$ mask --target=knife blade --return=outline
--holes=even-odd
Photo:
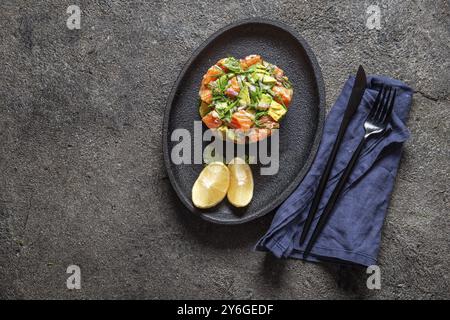
[[[306,238],[319,205],[336,158],[337,153],[342,142],[345,133],[349,123],[356,111],[360,103],[367,85],[367,81],[365,72],[362,66],[360,65],[357,72],[349,100],[335,141],[332,150],[328,159],[323,173],[320,179],[319,184],[307,217],[299,242],[300,246],[302,245]]]

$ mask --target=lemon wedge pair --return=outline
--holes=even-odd
[[[234,158],[227,166],[221,162],[212,162],[202,170],[199,176],[193,186],[192,191],[192,200],[195,206],[199,208],[209,208],[213,207],[222,201],[227,194],[228,202],[237,207],[244,207],[248,205],[253,196],[253,179],[251,170],[248,164],[242,158]]]

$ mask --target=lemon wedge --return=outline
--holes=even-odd
[[[254,186],[252,172],[250,166],[241,158],[235,158],[228,163],[228,168],[230,172],[230,185],[228,190],[227,197],[230,203],[236,207],[243,207],[247,206],[250,202],[253,196],[253,192]]]
[[[194,184],[192,190],[192,201],[195,206],[202,209],[214,207],[216,205],[224,199],[228,191],[230,179],[229,171],[226,165],[221,162],[212,162],[203,169]]]

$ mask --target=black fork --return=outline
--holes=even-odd
[[[383,87],[379,92],[364,124],[365,134],[352,156],[343,173],[322,213],[304,252],[303,257],[306,258],[309,254],[318,237],[326,224],[331,214],[332,210],[340,195],[356,163],[367,140],[373,135],[384,133],[390,120],[396,96],[396,89],[392,90],[392,87]]]

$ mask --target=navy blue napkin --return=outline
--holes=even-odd
[[[325,260],[343,263],[350,263],[367,266],[376,264],[381,238],[381,232],[401,155],[402,143],[409,138],[409,132],[405,124],[410,109],[413,92],[411,88],[399,81],[379,76],[370,76],[361,102],[347,129],[315,218],[305,243],[300,248],[299,240],[311,203],[337,134],[355,80],[352,75],[346,82],[339,97],[327,117],[318,153],[309,171],[299,186],[277,211],[269,229],[256,245],[256,250],[272,252],[276,257],[304,259],[302,254],[320,216],[334,188],[364,133],[363,123],[381,85],[389,85],[397,88],[397,95],[391,121],[385,134],[371,138],[366,144],[350,178],[334,208],[329,220],[315,244],[307,260],[316,262]]]

